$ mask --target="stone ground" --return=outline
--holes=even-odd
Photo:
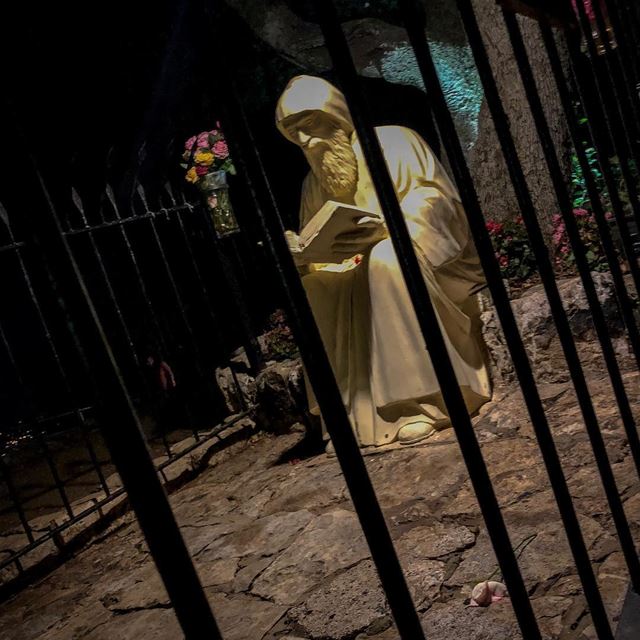
[[[337,462],[323,455],[305,456],[300,432],[278,437],[260,434],[216,454],[203,474],[170,497],[173,507],[226,640],[320,639],[398,639]],[[452,431],[446,430],[424,444],[369,451],[366,460],[429,640],[519,639],[520,635],[508,599],[481,609],[467,606],[470,588],[496,572],[496,561]],[[165,593],[134,518],[129,513],[55,571],[0,606],[0,639],[5,640],[98,640],[117,639],[174,640],[182,636]],[[519,391],[501,391],[474,421],[514,545],[520,545],[520,565],[545,638],[590,639],[595,637],[539,452]],[[614,624],[629,583],[574,395],[567,382],[540,386],[608,611]],[[620,490],[636,541],[640,540],[640,486],[607,380],[594,370],[590,385]],[[639,374],[624,374],[633,406],[640,408]]]

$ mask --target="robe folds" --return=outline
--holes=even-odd
[[[449,424],[439,387],[391,241],[388,237],[374,244],[360,259],[345,260],[339,264],[315,264],[303,278],[304,286],[354,429],[362,446],[392,443],[402,426],[426,415],[437,429]],[[449,354],[469,412],[473,412],[490,399],[491,387],[482,337],[476,293],[484,286],[484,278],[458,193],[429,147],[415,131],[399,126],[382,126],[376,131],[448,349]],[[349,203],[373,212],[381,212],[357,135],[351,131],[351,142],[358,164],[358,182],[354,197]],[[323,189],[315,175],[310,171],[303,185],[300,218],[302,228],[330,197]],[[311,386],[307,384],[311,413],[320,414]]]

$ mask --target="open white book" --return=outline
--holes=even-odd
[[[335,255],[333,251],[333,247],[336,237],[343,233],[357,230],[358,222],[364,218],[372,218],[381,219],[381,215],[354,206],[329,200],[324,204],[302,230],[299,235],[300,241],[299,250],[295,252],[303,258],[305,262],[312,262],[329,263],[335,260]],[[354,250],[354,255],[360,251]]]

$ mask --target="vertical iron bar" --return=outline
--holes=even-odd
[[[615,0],[615,4],[619,10],[621,20],[625,27],[629,42],[631,54],[635,57],[640,53],[640,30],[637,21],[637,16],[627,0]]]
[[[54,483],[61,497],[64,506],[69,518],[73,518],[74,514],[63,483],[59,475],[57,467],[52,455],[46,439],[40,428],[36,427],[35,432],[36,437],[44,454],[45,459],[49,468],[54,481]]]
[[[596,107],[588,98],[579,73],[580,63],[579,56],[575,43],[571,43],[569,37],[568,48],[575,85],[587,117],[587,124],[596,152],[598,163],[611,201],[612,209],[620,236],[623,250],[634,284],[637,293],[640,297],[640,267],[637,261],[625,210],[607,152],[603,133],[597,130],[593,123],[596,118]],[[583,171],[585,178],[592,173],[590,167],[587,172]],[[606,121],[608,116],[603,112]],[[607,124],[610,132],[611,125]],[[578,145],[575,150],[578,152]]]
[[[124,243],[136,277],[136,281],[139,287],[148,315],[155,330],[156,337],[163,352],[167,355],[167,345],[162,330],[158,321],[136,256],[124,224],[118,224],[117,227]],[[111,186],[107,184],[105,192],[113,210],[116,220],[123,221]],[[162,440],[167,456],[170,458],[172,454],[171,448],[163,429]]]
[[[547,121],[519,26],[515,15],[503,10],[503,16],[542,147],[581,279],[592,315],[593,321],[627,436],[629,441],[636,440],[640,452],[640,440],[604,315],[591,274],[585,249],[572,210],[572,204]],[[578,399],[602,482],[634,588],[640,593],[640,561],[623,507],[619,492],[585,378],[581,374],[581,365],[576,351],[570,358],[576,358],[578,369],[572,372]],[[640,465],[638,471],[640,477]]]
[[[111,490],[107,483],[102,470],[102,466],[99,461],[97,454],[91,440],[90,431],[86,423],[82,409],[77,409],[76,414],[80,427],[82,433],[93,465],[101,485],[104,491],[106,496],[110,496]]]
[[[640,143],[633,140],[633,133],[629,129],[633,120],[633,115],[627,117],[625,110],[622,106],[616,88],[605,74],[598,56],[595,42],[583,2],[576,2],[581,28],[586,41],[592,70],[594,72],[595,84],[605,111],[608,116],[609,128],[613,144],[619,159],[621,171],[624,178],[636,224],[640,231],[640,201],[637,183],[632,175],[629,162],[633,155],[637,168],[640,168]],[[623,128],[624,135],[616,135],[615,124],[618,119]],[[575,47],[575,43],[569,42],[570,49]]]
[[[33,531],[29,524],[25,514],[19,494],[13,482],[10,470],[8,466],[4,461],[2,453],[0,451],[0,470],[5,480],[10,497],[29,541],[33,544],[34,540]],[[0,337],[12,367],[14,370],[20,389],[24,392],[25,386],[14,356],[13,351],[1,324],[0,325]],[[18,570],[22,570],[20,563],[17,563]]]
[[[487,281],[523,393],[523,395],[561,513],[568,507],[571,514],[567,534],[570,539],[575,529],[581,536],[572,507],[571,500],[549,425],[530,364],[498,265],[471,174],[467,165],[464,152],[443,92],[425,33],[426,20],[423,5],[415,0],[401,0],[400,4],[403,22],[414,50],[423,81],[431,97],[435,118],[458,185],[476,247],[484,270],[487,277]]]
[[[629,2],[625,2],[625,0],[620,0],[625,16],[627,23],[629,26],[636,52],[640,53],[640,16],[638,13],[638,8],[636,3]]]
[[[30,526],[21,502],[20,497],[13,482],[10,471],[1,454],[0,457],[0,470],[7,486],[8,492],[28,539],[32,544],[35,540],[31,526]]]
[[[414,2],[403,2],[405,24],[417,56],[421,72],[434,101],[439,128],[446,142],[449,156],[456,160],[452,163],[468,214],[471,228],[495,303],[523,390],[525,400],[547,469],[578,569],[585,577],[589,585],[589,601],[595,603],[594,620],[600,630],[604,630],[607,638],[611,638],[605,611],[600,597],[560,462],[524,346],[503,285],[477,197],[458,137],[440,87],[438,78],[424,34],[424,15],[421,7]],[[489,74],[489,80],[493,80],[472,9],[468,3],[458,3],[472,47],[481,51],[475,62],[482,77]],[[493,113],[494,122],[504,124],[506,120],[506,113],[498,117]],[[500,107],[499,99],[495,90],[490,98],[496,98]],[[488,89],[496,89],[492,81]]]
[[[230,360],[228,364],[233,379],[240,410],[242,412],[246,411],[247,409],[246,401],[241,387],[238,380],[236,371],[234,369]]]
[[[181,317],[187,334],[190,345],[190,350],[193,356],[193,363],[197,374],[201,381],[205,379],[201,365],[199,353],[194,333],[188,318],[181,295],[170,266],[161,240],[156,227],[154,217],[151,216],[147,218],[159,254]],[[199,441],[200,437],[188,406],[188,402],[185,402],[185,409],[187,413],[187,417],[191,425],[191,429],[195,440]],[[140,193],[140,197],[145,209],[145,213],[150,213],[145,199]]]
[[[285,240],[281,217],[268,185],[266,175],[253,151],[251,157],[244,158],[244,151],[254,146],[244,114],[239,117],[239,101],[234,88],[224,91],[229,103],[228,112],[223,120],[231,125],[227,128],[233,156],[245,177],[252,194],[268,246],[277,267],[286,298],[293,331],[323,416],[357,514],[390,605],[399,633],[403,640],[424,640],[424,635],[380,506],[378,502],[338,387],[297,271]],[[262,211],[259,200],[268,206],[269,213]],[[260,186],[253,186],[254,179]]]
[[[540,31],[545,47],[568,126],[574,149],[578,158],[597,225],[602,243],[613,279],[619,306],[637,364],[640,369],[640,335],[634,314],[633,304],[629,295],[624,279],[599,192],[586,155],[577,123],[577,116],[572,105],[571,97],[564,74],[560,58],[551,27],[547,24],[540,22]]]
[[[500,97],[474,12],[471,0],[456,0],[483,87],[485,95],[529,237],[536,258],[546,294],[579,401],[584,393],[589,394],[567,317],[565,313],[546,246],[537,220],[536,213],[510,130],[509,121]],[[579,523],[557,452],[554,447],[542,452],[557,466],[551,481],[570,546],[596,631],[601,640],[613,640],[613,635]],[[634,459],[640,472],[640,446]],[[589,409],[581,403],[581,410]]]
[[[638,124],[640,120],[640,108],[637,93],[630,88],[634,85],[629,81],[628,71],[622,63],[620,52],[620,42],[614,49],[609,39],[602,9],[599,1],[594,0],[591,4],[605,52],[603,56],[610,74],[612,86],[618,99],[618,105],[621,112],[630,137],[630,143],[635,152],[636,161],[638,158],[639,141],[638,136]]]
[[[83,226],[87,231],[92,249],[107,290],[108,296],[113,306],[130,352],[131,357],[135,368],[144,385],[144,376],[141,369],[141,364],[139,356],[117,298],[107,270],[104,263],[102,255],[93,232],[88,222],[83,205],[77,192],[73,189],[72,191],[76,207],[80,214]]]
[[[621,51],[621,62],[630,72],[631,78],[633,83],[631,89],[638,97],[638,83],[640,80],[638,73],[638,52],[634,51],[628,23],[624,21],[618,4],[619,0],[607,0],[606,4],[609,17],[614,31],[615,37]]]
[[[136,414],[94,307],[62,229],[53,202],[35,166],[32,174],[25,177],[32,182],[28,191],[37,201],[24,209],[28,224],[38,247],[45,255],[57,274],[56,280],[63,285],[75,320],[83,330],[83,336],[92,356],[90,375],[95,386],[100,404],[104,436],[170,598],[179,622],[188,640],[199,640],[204,637],[219,640],[221,635],[166,496],[152,461]]]
[[[539,638],[540,634],[486,465],[452,365],[426,282],[422,274],[405,220],[361,91],[358,85],[359,79],[333,3],[316,0],[314,6],[336,73],[341,82],[378,197],[390,234],[394,249],[402,271],[425,343],[425,357],[429,354],[452,425],[454,429],[500,565],[508,585],[514,608],[524,638]]]
[[[0,324],[0,338],[2,342],[4,348],[6,352],[10,363],[15,373],[17,381],[21,388],[24,388],[24,383],[18,367],[14,356],[13,351],[1,323]]]
[[[214,328],[216,346],[219,354],[223,353],[231,370],[231,364],[226,358],[228,350],[224,342],[220,328],[220,320],[211,303],[211,295],[202,275],[190,240],[182,218],[182,211],[178,210],[176,214],[181,235],[185,246],[198,283],[198,288]],[[243,412],[246,408],[242,391],[238,383],[238,379],[233,370],[232,371],[233,383]],[[175,204],[175,200],[170,192],[171,201]],[[204,215],[210,215],[206,210]]]
[[[28,292],[31,303],[35,311],[41,328],[44,334],[49,350],[54,361],[64,388],[66,396],[71,400],[73,396],[68,377],[61,360],[59,353],[52,336],[50,328],[38,299],[25,263],[20,251],[16,250],[15,254]],[[36,429],[36,436],[44,453],[45,459],[50,470],[57,490],[64,506],[70,518],[74,515],[64,485],[61,481],[57,468],[45,439],[40,431]],[[16,242],[11,227],[7,222],[6,227],[11,241]]]
[[[263,360],[260,348],[253,329],[249,312],[243,299],[241,286],[223,246],[223,241],[217,237],[214,223],[209,214],[205,218],[205,227],[213,244],[215,256],[223,272],[225,280],[229,286],[246,341],[244,345],[247,356],[253,370],[257,373],[263,366]]]
[[[285,238],[281,217],[272,194],[231,75],[232,71],[224,64],[220,69],[221,95],[225,97],[222,120],[230,143],[232,156],[240,174],[244,178],[255,206],[256,213],[283,290],[294,335],[333,443],[343,475],[388,600],[399,634],[403,640],[426,640],[379,503],[374,491],[329,360],[325,350],[302,284]],[[225,47],[220,41],[229,37],[220,26],[219,12],[220,2],[215,3],[212,8],[205,1],[204,9],[217,37],[211,39],[212,55],[216,58],[223,52],[228,56],[233,49],[228,40]]]
[[[196,258],[182,218],[181,211],[177,211],[176,215],[183,240],[188,252],[193,269],[198,283],[198,287],[214,327],[215,335],[215,340],[219,353],[223,353],[226,360],[231,371],[235,388],[240,404],[242,411],[246,410],[243,394],[239,385],[236,374],[227,358],[228,352],[221,334],[219,319],[211,304],[211,297],[207,285],[206,285]],[[208,211],[204,213],[208,216]]]
[[[176,216],[181,235],[188,253],[189,257],[198,285],[199,290],[209,316],[215,329],[215,340],[218,347],[223,347],[223,340],[221,334],[218,315],[214,310],[211,301],[210,293],[201,273],[200,268],[196,259],[193,248],[185,227],[181,212],[177,210]]]

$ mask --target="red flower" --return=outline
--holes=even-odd
[[[491,235],[497,235],[503,232],[503,224],[492,220],[486,221],[486,227],[488,231]]]

